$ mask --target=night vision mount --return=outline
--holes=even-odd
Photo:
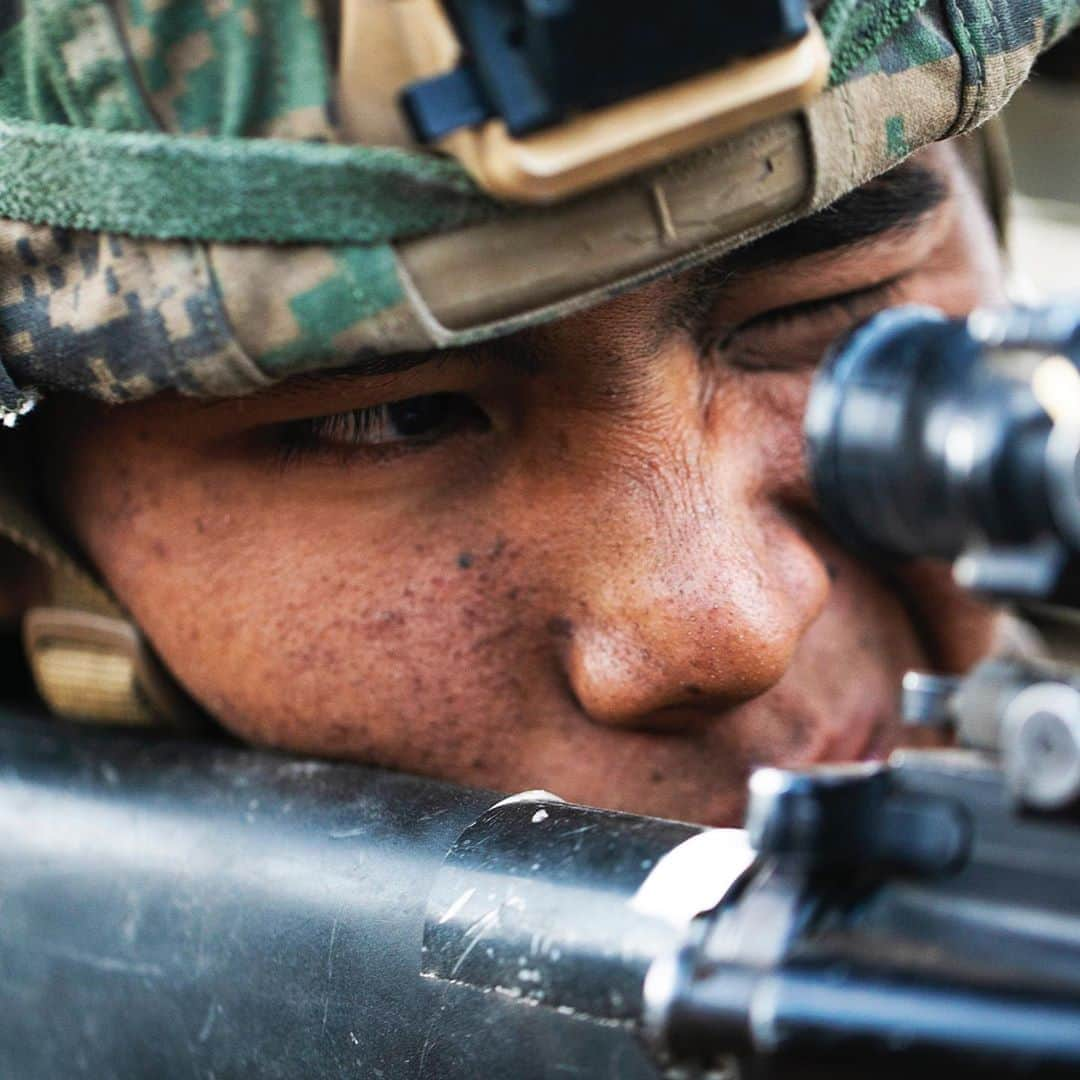
[[[632,0],[345,0],[341,106],[347,130],[352,117],[371,105],[363,99],[374,60],[360,47],[389,24],[404,41],[410,75],[396,88],[415,143],[436,147],[457,157],[482,187],[500,197],[527,202],[551,202],[662,162],[802,106],[825,86],[830,61],[827,46],[804,0],[774,0],[728,5],[702,0],[672,0],[662,5]],[[385,8],[389,18],[373,24],[371,8]]]
[[[433,143],[453,131],[501,118],[511,136],[522,137],[561,124],[577,114],[612,105],[712,71],[737,60],[797,43],[810,32],[803,3],[777,2],[739,5],[738,11],[710,0],[674,0],[662,6],[645,0],[448,0],[446,7],[464,51],[463,59],[451,72],[415,83],[403,91],[403,100],[419,140]]]

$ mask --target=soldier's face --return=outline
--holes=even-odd
[[[661,282],[558,324],[491,347],[409,360],[398,372],[302,378],[250,399],[211,404],[173,398],[117,408],[57,405],[50,424],[63,515],[97,566],[189,692],[232,731],[262,744],[371,762],[503,790],[544,786],[570,799],[713,823],[731,822],[751,765],[865,758],[886,753],[897,739],[896,691],[907,667],[965,665],[989,648],[994,617],[954,593],[941,571],[922,568],[900,576],[862,564],[835,544],[816,520],[802,461],[801,418],[814,365],[830,340],[880,306],[925,301],[957,314],[999,296],[999,268],[989,226],[963,172],[940,150],[816,224],[782,234],[715,271]]]

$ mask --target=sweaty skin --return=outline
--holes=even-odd
[[[957,315],[1001,297],[1001,266],[981,202],[949,149],[921,155],[949,186],[949,198],[916,223],[841,250],[736,273],[717,293],[706,344],[680,329],[657,332],[686,281],[669,279],[494,348],[448,353],[392,374],[301,378],[253,398],[210,403],[166,397],[117,408],[57,400],[42,419],[57,513],[188,691],[230,730],[256,743],[369,762],[507,791],[544,786],[572,800],[716,824],[737,820],[748,768],[761,763],[797,764],[883,755],[897,741],[896,692],[908,667],[963,668],[990,648],[997,617],[957,594],[939,568],[901,573],[862,564],[839,547],[816,519],[802,460],[801,418],[814,366],[829,341],[878,308],[902,302],[930,303]],[[417,398],[419,408],[378,407]]]

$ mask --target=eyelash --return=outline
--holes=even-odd
[[[337,413],[295,420],[279,426],[276,433],[279,452],[286,463],[308,456],[331,454],[347,460],[358,452],[377,460],[383,460],[428,447],[447,438],[466,433],[490,430],[491,424],[487,414],[468,396],[460,393],[436,393],[367,406]],[[412,432],[399,430],[409,426],[419,428]]]
[[[834,340],[896,298],[901,283],[905,275],[899,275],[874,285],[842,294],[792,305],[756,316],[727,329],[726,333],[708,345],[704,354],[711,356],[721,356],[727,365],[750,372],[790,372],[801,371],[816,365],[827,342],[817,343],[814,331],[828,331],[828,341]],[[802,347],[808,349],[807,354],[778,360],[776,354],[739,339],[756,332],[774,333],[794,323],[799,323],[803,338]],[[842,325],[824,325],[840,314],[845,317]]]

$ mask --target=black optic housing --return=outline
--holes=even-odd
[[[715,69],[736,58],[761,53],[801,39],[808,29],[806,0],[745,0],[740,5],[712,0],[612,0],[447,0],[447,7],[466,53],[465,62],[452,73],[413,84],[402,93],[402,104],[418,138],[429,143],[462,126],[472,126],[496,115],[503,119],[512,135],[521,136],[557,124],[575,113],[609,105]]]
[[[974,548],[1018,549],[1047,537],[1073,550],[1080,542],[1075,527],[1080,476],[1072,479],[1073,459],[1057,460],[1048,450],[1053,423],[1035,397],[1027,379],[1017,368],[1058,353],[1080,365],[1080,309],[1065,305],[1043,309],[1015,309],[1001,315],[993,339],[977,338],[968,319],[949,319],[929,309],[913,307],[889,309],[871,318],[832,350],[814,380],[805,420],[809,470],[822,514],[842,540],[851,547],[896,556],[956,557]]]

